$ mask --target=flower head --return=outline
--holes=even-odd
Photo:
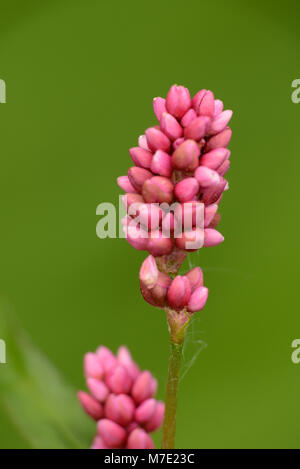
[[[87,385],[90,392],[78,391],[78,398],[85,412],[97,422],[97,433],[92,445],[93,449],[125,448],[132,449],[152,449],[154,445],[149,433],[160,427],[164,416],[164,403],[154,399],[158,383],[149,371],[140,371],[139,367],[133,360],[128,349],[124,346],[119,348],[116,356],[106,347],[100,346],[95,353],[86,353],[84,360],[84,369]]]

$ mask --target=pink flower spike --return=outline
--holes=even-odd
[[[171,203],[173,196],[173,184],[168,178],[160,176],[155,176],[150,179],[146,180],[143,186],[142,191],[143,196],[146,202],[151,203],[161,203],[165,202],[167,203]]]
[[[215,117],[220,114],[223,110],[224,106],[222,101],[217,99],[216,99],[214,104],[215,106],[214,117]]]
[[[169,306],[174,309],[178,311],[182,310],[187,304],[190,298],[191,294],[191,286],[189,280],[185,277],[178,275],[172,282],[167,294],[167,298]]]
[[[153,256],[157,257],[158,256],[168,255],[172,252],[173,246],[171,239],[164,236],[162,232],[163,231],[157,230],[150,232],[147,247],[148,252]]]
[[[211,124],[209,131],[209,134],[212,135],[216,134],[220,132],[225,129],[229,122],[232,116],[232,111],[230,110],[226,110],[221,113],[216,117],[214,119]]]
[[[171,177],[172,171],[171,157],[168,153],[164,152],[161,150],[157,150],[153,156],[151,164],[151,168],[150,168],[152,172],[161,176],[167,177],[167,178]]]
[[[210,138],[207,143],[205,149],[206,153],[217,148],[223,147],[227,147],[231,139],[232,133],[232,132],[230,128],[226,128],[226,129]]]
[[[134,147],[129,149],[129,152],[132,159],[135,165],[143,168],[148,169],[150,168],[153,154],[149,151],[141,148],[139,147]]]
[[[147,150],[149,150],[148,144],[147,143],[147,139],[145,135],[140,135],[138,139],[138,144],[140,148]]]
[[[144,430],[140,428],[137,428],[131,432],[128,438],[126,449],[152,449],[155,447],[151,438]]]
[[[128,176],[121,176],[117,178],[117,182],[120,188],[126,192],[133,193],[137,193],[137,192],[130,182]]]
[[[171,158],[172,166],[177,169],[181,170],[188,169],[194,169],[198,167],[199,161],[200,150],[197,144],[194,140],[186,140],[176,149]]]
[[[171,145],[171,143],[168,137],[160,130],[154,127],[152,127],[147,129],[145,133],[146,135],[147,141],[149,148],[153,151],[159,150],[159,149],[164,151],[169,152]]]
[[[214,95],[211,91],[207,91],[202,98],[198,108],[198,114],[200,115],[212,117],[214,116]]]
[[[143,401],[154,396],[156,392],[157,388],[157,383],[155,379],[154,379],[149,371],[142,371],[137,378],[134,383],[131,392],[132,396],[137,404],[139,404]]]
[[[120,425],[125,427],[130,424],[133,419],[134,414],[135,410],[135,405],[131,397],[125,394],[113,395],[115,394],[110,394],[105,404],[105,414],[106,418],[112,420]]]
[[[158,121],[160,122],[162,114],[165,112],[166,112],[166,104],[165,106],[166,101],[164,98],[160,97],[157,97],[153,99],[153,107],[155,115]]]
[[[199,185],[198,180],[192,177],[189,177],[184,179],[178,183],[176,185],[174,191],[175,195],[180,202],[186,202],[191,201],[195,197],[199,190]]]
[[[184,137],[187,139],[192,139],[198,141],[202,138],[204,137],[207,132],[210,125],[210,119],[206,116],[200,116],[195,119],[190,123],[188,127],[185,128],[184,133]]]
[[[189,281],[191,286],[192,292],[194,292],[197,287],[203,286],[203,273],[201,268],[199,267],[195,267],[187,273],[185,275],[186,279],[187,277]]]
[[[87,386],[92,395],[100,402],[104,402],[106,399],[108,395],[109,391],[106,385],[101,380],[92,378],[88,378],[87,381]]]
[[[152,432],[159,428],[163,422],[165,409],[165,404],[159,401],[156,403],[156,407],[153,415],[149,421],[144,424],[144,427],[147,432]]]
[[[131,390],[132,380],[130,376],[125,367],[121,365],[117,365],[116,367],[109,370],[106,376],[105,381],[106,384],[113,393],[118,394],[126,394]]]
[[[228,149],[224,148],[217,148],[215,149],[202,155],[201,157],[200,164],[214,170],[217,170],[229,156],[230,153]]]
[[[97,354],[89,352],[89,353],[85,354],[84,361],[84,366],[85,376],[88,378],[95,378],[100,379],[103,377],[104,371],[103,367],[99,358]]]
[[[205,228],[209,227],[209,226],[211,223],[216,214],[218,209],[218,205],[216,204],[210,204],[212,205],[208,205],[205,207],[204,226]]]
[[[129,180],[136,190],[140,192],[142,189],[144,182],[152,177],[152,173],[149,171],[143,168],[137,167],[131,167],[128,172],[128,176]]]
[[[161,129],[171,140],[175,140],[181,137],[183,133],[183,132],[182,128],[178,122],[175,117],[174,117],[170,114],[166,112],[162,114],[160,125]]]
[[[135,411],[135,416],[134,418],[137,423],[142,424],[146,423],[149,420],[153,417],[156,407],[157,404],[155,399],[151,398],[149,398],[141,403],[137,408]]]
[[[218,173],[218,172],[215,171],[205,166],[199,166],[196,170],[194,175],[198,182],[201,188],[205,188],[219,184],[221,179]]]
[[[158,274],[159,272],[154,257],[150,254],[143,262],[140,271],[139,275],[140,279],[144,286],[150,289],[152,289],[155,285],[158,279]]]
[[[182,86],[173,85],[170,89],[167,95],[166,102],[166,108],[168,112],[177,118],[182,118],[183,116],[188,110],[191,106],[191,99],[190,94],[188,89]]]
[[[188,303],[188,304],[187,308],[189,312],[194,312],[202,310],[205,305],[207,301],[208,295],[208,290],[205,286],[200,286],[193,292]]]
[[[125,444],[126,440],[126,431],[121,426],[114,422],[108,419],[101,419],[97,425],[97,429],[98,433],[102,439],[105,444],[112,448],[120,448]]]
[[[86,413],[96,421],[103,417],[103,413],[104,414],[102,405],[93,397],[89,395],[89,394],[83,391],[79,391],[77,394],[78,399],[83,408]]]
[[[191,122],[197,118],[197,114],[194,109],[189,109],[183,117],[182,116],[181,123],[182,127],[188,127],[191,123]]]
[[[224,239],[223,235],[216,230],[211,228],[206,228],[204,231],[204,247],[210,247],[215,246],[219,244],[224,241]]]

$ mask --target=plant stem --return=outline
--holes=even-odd
[[[166,407],[163,428],[162,449],[173,449],[175,442],[176,417],[178,394],[178,388],[180,373],[180,369],[183,346],[183,340],[178,343],[174,342],[171,337],[170,348],[170,352],[168,374],[165,403]]]

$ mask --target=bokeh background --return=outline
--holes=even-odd
[[[7,83],[7,103],[0,105],[1,164],[0,179],[1,220],[0,241],[0,297],[3,308],[11,308],[36,344],[76,388],[83,388],[82,355],[102,342],[113,349],[126,342],[142,367],[151,369],[159,381],[159,397],[163,399],[168,357],[168,335],[164,313],[151,307],[142,300],[138,287],[138,272],[144,253],[134,251],[124,240],[112,239],[101,240],[96,237],[96,206],[103,201],[117,203],[119,190],[115,182],[117,175],[125,174],[130,164],[128,148],[135,145],[138,135],[155,122],[151,101],[154,96],[164,95],[173,83],[184,84],[194,93],[200,88],[209,88],[233,110],[232,166],[228,175],[231,190],[223,198],[221,229],[226,243],[191,256],[191,265],[201,265],[210,294],[208,303],[191,328],[186,349],[178,415],[177,448],[300,448],[300,366],[291,362],[291,340],[300,337],[299,295],[299,140],[300,106],[291,102],[291,82],[299,77],[299,24],[300,4],[297,0],[276,1],[153,1],[145,3],[135,0],[109,2],[92,0],[34,1],[2,0],[0,20],[0,77]],[[27,448],[28,444],[10,422],[4,411],[0,410],[0,448]],[[6,365],[0,365],[0,377],[11,358],[8,348]]]

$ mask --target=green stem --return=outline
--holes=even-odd
[[[167,383],[165,405],[166,405],[163,429],[162,449],[173,449],[175,442],[176,417],[178,394],[178,388],[180,373],[180,369],[183,346],[183,340],[179,343],[174,343],[171,338],[170,349],[170,353]]]

